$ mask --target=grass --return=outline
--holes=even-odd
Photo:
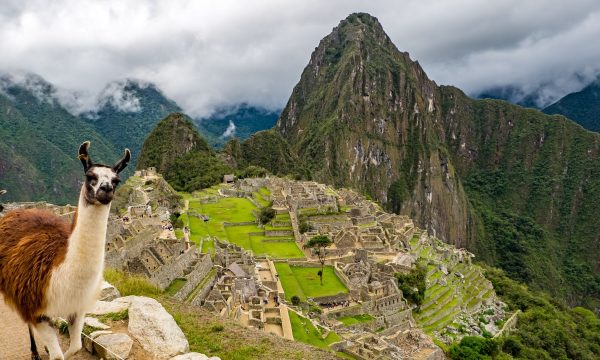
[[[348,316],[343,316],[336,319],[341,322],[346,326],[348,326],[361,323],[366,323],[371,321],[374,319],[371,315],[367,314],[358,314],[360,315]]]
[[[275,266],[286,295],[286,299],[291,299],[292,296],[296,295],[305,302],[307,298],[335,295],[339,293],[347,293],[348,290],[334,272],[332,266],[324,266],[323,285],[320,284],[319,276],[316,274],[321,268],[311,268],[296,266],[291,266],[286,263],[275,263]]]
[[[165,289],[165,293],[166,293],[171,296],[175,295],[186,283],[187,281],[186,279],[178,278],[177,278]]]
[[[334,360],[335,354],[319,350],[256,330],[245,328],[231,320],[223,319],[216,315],[191,305],[179,302],[167,297],[164,293],[151,285],[145,278],[128,275],[124,272],[108,269],[104,273],[105,279],[110,282],[120,291],[123,296],[132,295],[145,296],[153,298],[160,302],[173,317],[189,342],[190,352],[197,352],[212,356],[217,356],[224,360],[266,359],[289,359],[293,360],[318,359]],[[124,319],[128,316],[128,311],[107,315],[107,320],[116,321]],[[333,334],[325,340],[338,339],[337,335]]]
[[[295,341],[299,341],[308,344],[324,349],[329,349],[329,345],[333,343],[341,340],[340,336],[332,331],[323,339],[322,336],[322,332],[317,328],[307,319],[290,310],[289,315]]]
[[[250,250],[256,255],[268,255],[277,258],[305,258],[304,254],[293,239],[288,237],[273,237],[267,238],[263,235],[248,235],[252,233],[264,232],[255,225],[243,225],[241,226],[229,226],[225,228],[228,241],[237,244],[245,249]],[[268,240],[281,240],[283,241],[272,242]]]
[[[133,275],[112,269],[105,269],[103,278],[117,288],[122,296],[137,295],[155,298],[163,293],[156,287],[149,283],[147,279],[141,276]]]

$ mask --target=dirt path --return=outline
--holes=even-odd
[[[29,348],[29,339],[27,327],[20,319],[17,314],[12,311],[4,302],[2,295],[0,295],[0,359],[18,360],[22,359],[24,360],[31,359]]]

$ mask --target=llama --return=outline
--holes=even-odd
[[[81,333],[83,328],[85,312],[90,310],[98,296],[102,280],[107,223],[112,199],[119,180],[118,174],[126,167],[132,155],[127,148],[122,158],[113,167],[93,163],[88,153],[89,141],[80,145],[78,158],[82,161],[86,179],[81,188],[77,211],[71,225],[51,212],[39,209],[17,210],[9,212],[0,220],[0,291],[4,296],[6,303],[15,310],[28,325],[31,344],[32,359],[40,360],[34,336],[47,348],[51,360],[65,360],[82,348]],[[52,317],[67,318],[70,337],[70,345],[64,356],[60,348],[57,335],[49,323]]]

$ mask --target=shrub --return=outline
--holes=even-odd
[[[259,213],[259,220],[262,225],[266,224],[272,220],[275,217],[276,213],[274,209],[270,207],[262,207]]]
[[[298,306],[299,305],[301,300],[300,299],[297,295],[295,295],[291,297],[291,302],[294,306]]]

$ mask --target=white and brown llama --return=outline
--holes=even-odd
[[[72,225],[48,211],[36,209],[9,211],[0,221],[0,291],[4,296],[5,302],[14,309],[28,325],[31,344],[32,359],[40,359],[34,336],[47,348],[50,360],[67,359],[82,348],[81,335],[85,314],[94,304],[101,287],[108,216],[115,189],[120,180],[118,175],[127,165],[131,157],[130,151],[126,149],[123,157],[113,166],[94,164],[88,154],[89,142],[85,142],[79,148],[79,158],[83,165],[86,179],[81,188],[77,210]],[[49,320],[54,317],[67,318],[71,344],[63,356],[56,332],[51,326]]]

